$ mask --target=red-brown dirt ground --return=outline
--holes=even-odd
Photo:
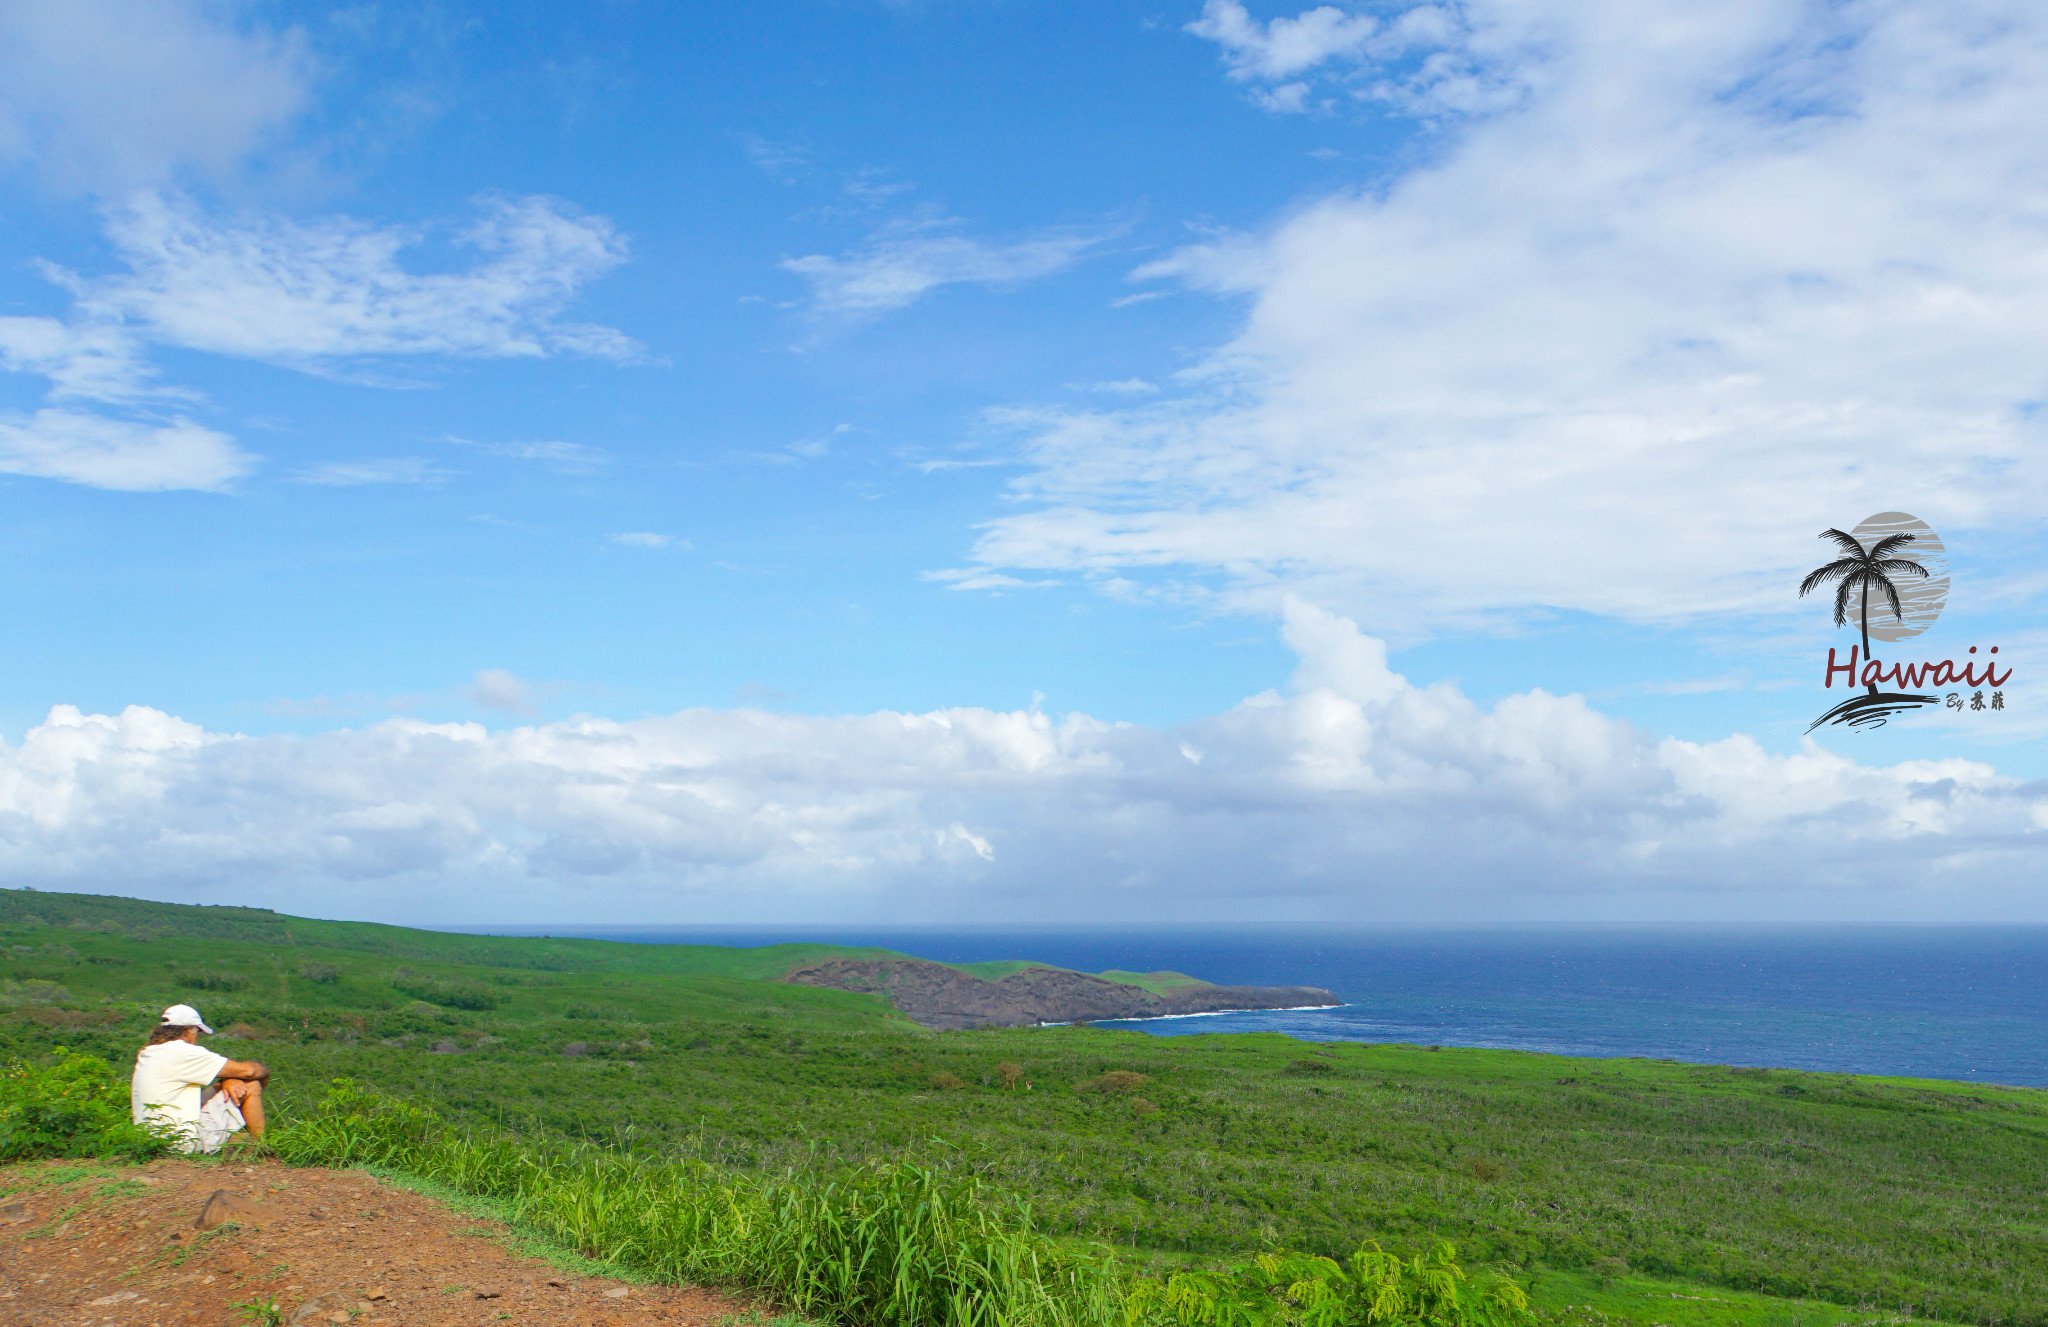
[[[0,1324],[18,1327],[250,1327],[264,1318],[242,1306],[275,1301],[286,1324],[353,1323],[369,1327],[635,1327],[639,1324],[708,1327],[747,1311],[738,1301],[704,1289],[644,1285],[572,1274],[506,1248],[506,1227],[358,1171],[169,1160],[144,1167],[54,1163],[0,1167]],[[208,1232],[194,1222],[216,1189],[271,1209],[268,1221],[245,1216]]]

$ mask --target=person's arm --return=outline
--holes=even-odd
[[[261,1062],[229,1060],[217,1071],[216,1079],[231,1079],[260,1081],[266,1081],[270,1075],[268,1069]]]

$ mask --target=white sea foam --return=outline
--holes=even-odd
[[[1179,1014],[1107,1019],[1078,1020],[1067,1022],[1041,1022],[1038,1027],[1072,1026],[1084,1023],[1105,1022],[1133,1022],[1196,1018],[1255,1012],[1264,1013],[1314,1011],[1331,1011],[1350,1006],[1344,1003],[1332,1005],[1294,1006],[1274,1008],[1230,1009]]]

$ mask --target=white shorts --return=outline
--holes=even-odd
[[[217,1092],[201,1106],[191,1145],[184,1151],[211,1154],[219,1151],[231,1134],[242,1131],[246,1126],[246,1121],[236,1105],[224,1092]]]

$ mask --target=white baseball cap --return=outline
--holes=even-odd
[[[189,1004],[176,1004],[164,1009],[159,1026],[186,1027],[196,1027],[208,1034],[213,1034],[214,1030],[204,1022],[198,1011]]]

